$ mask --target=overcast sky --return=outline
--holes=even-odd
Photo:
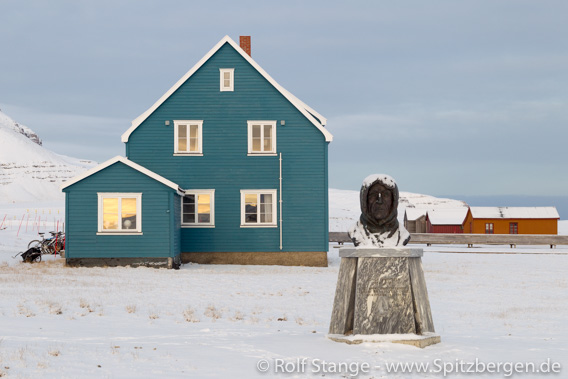
[[[357,190],[365,176],[372,173],[388,173],[396,179],[402,191],[430,194],[496,195],[509,194],[536,195],[565,195],[568,191],[568,1],[479,0],[417,1],[210,1],[1,1],[0,6],[0,107],[3,112],[39,133],[46,147],[61,154],[102,161],[125,152],[120,137],[132,120],[145,111],[226,34],[238,41],[239,35],[252,35],[252,57],[281,85],[328,118],[328,128],[334,136],[329,152],[330,187]]]

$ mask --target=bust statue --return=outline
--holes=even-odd
[[[396,182],[392,177],[384,174],[373,174],[364,179],[360,192],[361,217],[348,231],[349,236],[352,240],[355,246],[368,247],[393,247],[406,245],[410,239],[410,233],[398,222],[397,215],[399,192]]]

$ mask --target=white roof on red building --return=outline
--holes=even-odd
[[[473,218],[478,219],[560,219],[559,214],[555,207],[470,207]]]
[[[468,208],[462,207],[464,208],[446,209],[437,209],[428,211],[428,217],[430,224],[435,225],[462,225],[465,219],[467,214]]]

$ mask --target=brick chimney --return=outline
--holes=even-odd
[[[251,36],[240,36],[240,46],[250,57],[251,55]]]

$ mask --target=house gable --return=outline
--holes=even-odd
[[[121,136],[121,141],[127,143],[132,133],[171,96],[199,70],[212,57],[221,49],[229,45],[280,93],[312,124],[324,135],[326,142],[332,142],[333,136],[324,127],[327,121],[323,116],[293,95],[281,86],[265,71],[237,44],[227,35],[220,41],[194,66],[177,82],[155,103],[147,110],[133,121],[130,128]]]

